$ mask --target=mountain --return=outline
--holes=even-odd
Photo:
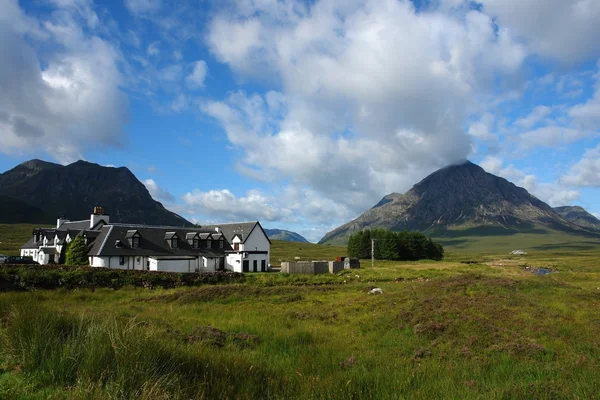
[[[267,236],[272,240],[279,240],[292,242],[311,243],[298,233],[285,230],[275,229],[265,229]]]
[[[468,161],[463,163],[443,168],[428,176],[404,194],[393,193],[386,196],[372,208],[354,220],[339,227],[325,235],[319,243],[344,243],[353,232],[367,228],[387,228],[395,231],[408,230],[417,230],[436,236],[457,235],[456,230],[460,230],[459,235],[508,234],[519,232],[535,232],[541,229],[551,229],[576,233],[589,234],[589,232],[563,218],[548,205],[530,194],[524,189],[504,179],[488,173],[478,166]]]
[[[65,166],[38,160],[30,160],[0,175],[0,195],[13,201],[2,214],[8,214],[14,209],[21,209],[28,206],[44,213],[39,215],[40,221],[33,221],[34,216],[27,214],[15,222],[44,222],[48,219],[54,220],[61,215],[73,220],[88,219],[94,206],[102,206],[110,216],[112,222],[123,222],[160,225],[189,226],[190,222],[164,208],[162,204],[154,200],[144,185],[134,175],[130,170],[124,167],[117,168],[101,166],[97,164],[81,161]]]
[[[589,213],[581,207],[577,206],[564,206],[553,208],[557,213],[567,220],[578,226],[591,230],[600,231],[600,220],[593,215]]]
[[[47,215],[40,209],[20,200],[0,195],[0,223],[10,224],[13,223],[51,223],[56,220]]]

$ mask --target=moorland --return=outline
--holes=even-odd
[[[444,261],[390,262],[363,260],[361,270],[347,270],[335,275],[293,276],[277,273],[250,273],[239,283],[165,289],[135,287],[43,290],[0,292],[0,398],[153,398],[234,398],[319,399],[453,398],[468,399],[516,398],[595,398],[599,396],[600,338],[600,247],[596,241],[552,233],[546,235],[441,239],[446,249]],[[272,263],[296,257],[327,259],[346,253],[343,247],[273,241]],[[29,227],[0,226],[0,252],[14,253],[15,231],[29,237]],[[527,250],[527,255],[508,255],[513,248]],[[374,287],[382,288],[383,295],[368,294]]]

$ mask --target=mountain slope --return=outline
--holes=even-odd
[[[553,208],[555,211],[564,218],[574,224],[587,229],[593,230],[600,231],[600,220],[593,215],[589,213],[581,207],[577,206],[565,206]]]
[[[279,240],[292,242],[307,243],[311,243],[299,234],[291,231],[278,229],[265,229],[265,231],[271,240]]]
[[[64,166],[37,160],[30,160],[0,175],[0,195],[26,203],[41,210],[44,214],[54,219],[59,216],[65,216],[72,220],[88,219],[94,206],[102,206],[110,216],[112,222],[124,222],[182,226],[191,224],[178,215],[167,210],[161,204],[153,199],[144,185],[125,167],[116,168],[106,167],[83,161]]]
[[[433,173],[415,185],[405,194],[392,193],[384,197],[379,203],[356,219],[326,234],[319,243],[343,243],[351,233],[358,230],[376,227],[394,230],[419,230],[435,236],[444,236],[449,230],[460,228],[463,234],[469,234],[469,230],[478,234],[486,233],[503,234],[528,231],[532,232],[541,227],[576,233],[585,234],[589,232],[566,220],[555,212],[550,206],[528,193],[525,189],[518,187],[506,180],[486,172],[480,167],[468,161],[462,164],[446,167]]]
[[[47,215],[40,209],[30,205],[23,201],[16,199],[0,195],[0,223],[10,224],[17,223],[50,223],[57,220]]]

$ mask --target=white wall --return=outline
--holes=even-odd
[[[150,258],[150,270],[153,271],[176,272],[181,272],[186,273],[191,272],[195,272],[198,265],[198,259],[167,259],[160,259]]]
[[[225,264],[225,269],[231,271],[238,272],[242,272],[242,254],[236,253],[230,253],[232,254],[227,254]]]

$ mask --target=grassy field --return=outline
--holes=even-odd
[[[362,268],[334,275],[294,276],[274,273],[248,274],[245,284],[150,290],[138,288],[0,293],[0,399],[145,398],[167,398],[382,399],[411,398],[500,399],[525,398],[545,399],[600,398],[600,267],[600,247],[582,243],[581,247],[542,247],[525,256],[509,256],[505,248],[477,252],[449,250],[444,262],[425,261],[405,263],[377,261],[374,270],[366,259]],[[301,257],[327,259],[343,254],[344,248],[273,242],[272,261]],[[554,272],[540,277],[533,273],[538,268],[546,268]],[[540,247],[539,238],[531,247],[522,242],[518,249]],[[383,289],[381,296],[368,293],[374,286]]]

